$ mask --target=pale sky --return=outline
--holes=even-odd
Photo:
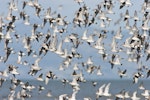
[[[24,66],[18,65],[16,64],[17,54],[11,55],[6,63],[0,62],[0,66],[1,66],[0,70],[2,70],[6,69],[9,64],[14,64],[19,67],[17,72],[21,72],[19,76],[16,77],[21,78],[29,78],[33,79],[39,75],[41,73],[45,73],[50,70],[54,72],[58,77],[63,78],[70,78],[72,71],[73,73],[72,67],[74,63],[82,62],[83,61],[87,61],[88,57],[92,56],[92,60],[94,61],[95,65],[100,65],[101,67],[102,73],[105,75],[101,76],[97,76],[95,71],[93,74],[89,74],[84,70],[83,69],[83,73],[86,79],[97,79],[101,78],[108,79],[118,79],[119,77],[117,73],[117,68],[118,66],[114,66],[117,67],[113,69],[112,70],[109,63],[102,60],[101,55],[97,53],[97,50],[89,46],[89,45],[85,43],[80,46],[79,47],[77,51],[82,54],[83,58],[79,60],[77,59],[73,60],[72,64],[69,68],[64,71],[59,71],[58,69],[60,64],[62,63],[63,59],[56,54],[50,52],[43,58],[39,64],[43,69],[35,76],[31,77],[33,76],[28,75],[28,72],[30,68],[29,66]],[[79,5],[73,0],[39,0],[39,4],[41,4],[43,8],[43,9],[40,14],[41,14],[41,18],[44,13],[48,7],[51,7],[52,12],[60,13],[63,16],[68,16],[64,19],[66,20],[70,22],[71,22],[75,15],[75,13],[79,8],[79,7],[84,4]],[[114,26],[114,22],[119,18],[121,12],[123,15],[128,8],[129,12],[129,13],[132,17],[136,9],[140,18],[142,17],[142,16],[140,12],[141,5],[142,5],[144,0],[132,0],[130,1],[134,4],[130,7],[125,7],[121,9],[120,10],[118,5],[119,5],[117,0],[113,0],[113,1],[117,1],[114,5],[113,11],[116,13],[108,16],[112,19],[112,22],[109,27],[103,28],[107,30],[116,32],[120,26],[121,26],[123,30],[122,33],[124,37],[128,37],[128,34],[126,30],[124,30],[125,25],[121,23],[118,25]],[[134,63],[130,63],[124,59],[121,61],[124,65],[119,67],[122,69],[127,69],[127,71],[128,77],[123,79],[126,79],[131,78],[132,74],[137,71],[136,69],[138,65],[138,64]],[[31,26],[25,26],[21,20],[19,20],[15,22],[16,28],[16,32],[22,36],[24,36],[24,34],[31,34]],[[42,24],[42,20],[35,16],[35,13],[33,8],[31,7],[27,7],[26,6],[25,11],[30,17],[30,22],[32,23],[37,22],[35,23]],[[103,0],[84,0],[87,7],[88,5],[90,13],[91,14],[93,14],[92,10],[96,8],[96,6]],[[8,1],[10,0],[2,0],[0,4],[0,14],[4,17],[7,15],[8,11]],[[18,42],[14,42],[9,44],[9,46],[13,47],[16,51],[22,50],[24,51],[23,45],[21,42],[17,43]],[[68,34],[71,33],[78,33],[80,37],[82,34],[86,28],[78,28],[76,29],[68,29]],[[108,45],[104,46],[108,49],[106,51],[110,53],[110,49],[109,45],[112,39],[112,35],[113,34],[109,33],[107,38],[104,42]],[[93,25],[89,27],[87,27],[89,31],[88,34],[89,36],[95,29],[97,30],[101,30],[100,26],[98,23],[97,25]],[[19,10],[15,12],[13,12],[13,14],[19,17],[19,13],[18,13],[22,8],[22,0],[18,0],[18,6]],[[0,42],[0,56],[4,56],[4,46],[3,42]],[[25,56],[27,57],[22,58],[25,59],[30,63],[34,63],[35,58]],[[33,47],[37,51],[41,45],[41,44],[35,41]],[[44,29],[38,30],[43,32],[43,33],[47,32],[48,26],[47,24]],[[126,54],[125,53],[121,53],[120,55],[126,58],[127,58]],[[142,62],[147,64],[146,65],[150,64],[149,63],[144,61]],[[132,27],[133,22],[129,23]],[[125,42],[124,41],[123,39],[120,43],[121,43]],[[141,25],[140,21],[137,25]],[[8,23],[7,21],[4,22]],[[66,46],[63,47],[66,48]]]

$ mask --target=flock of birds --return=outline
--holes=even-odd
[[[28,82],[24,82],[16,78],[22,74],[18,69],[24,66],[29,69],[27,73],[30,76],[41,82],[45,82],[46,86],[49,82],[49,80],[61,80],[64,85],[68,84],[72,86],[73,92],[71,96],[66,95],[68,94],[63,94],[58,97],[59,100],[76,100],[76,95],[80,89],[80,82],[86,82],[84,75],[84,73],[88,73],[89,75],[96,74],[101,77],[106,74],[102,72],[103,64],[96,65],[93,60],[94,56],[88,56],[87,61],[83,61],[83,56],[78,49],[84,47],[83,45],[87,44],[87,46],[97,51],[97,55],[101,55],[100,56],[99,60],[110,64],[111,70],[117,69],[118,76],[122,79],[128,76],[128,68],[123,69],[126,64],[122,62],[125,60],[129,63],[134,63],[138,65],[135,73],[128,77],[133,79],[134,84],[138,83],[138,78],[149,78],[150,74],[150,70],[149,65],[146,65],[145,62],[149,62],[150,58],[150,46],[149,42],[150,30],[150,0],[145,0],[141,6],[141,11],[134,11],[134,16],[130,15],[128,7],[136,5],[129,0],[104,0],[95,6],[97,8],[93,9],[89,8],[83,0],[74,0],[80,8],[75,12],[71,21],[66,20],[67,16],[64,16],[56,11],[52,11],[51,7],[44,9],[40,3],[36,0],[24,0],[19,6],[17,0],[11,0],[8,4],[8,12],[7,16],[1,15],[0,18],[0,42],[3,48],[1,49],[0,62],[1,64],[5,64],[5,70],[0,70],[0,86],[3,86],[7,80],[11,80],[12,87],[10,87],[10,93],[8,96],[8,100],[20,99],[24,100],[24,99],[32,97],[29,91],[34,91],[35,88],[39,88],[40,92],[45,89],[44,86],[36,87]],[[45,69],[43,69],[40,63],[49,53],[53,53],[59,56],[63,60],[58,69],[60,72],[64,72],[69,68],[73,70],[71,75],[72,77],[71,81],[70,81],[64,77],[62,79],[54,72],[50,69],[45,73],[41,71]],[[97,99],[101,100],[101,97],[106,97],[110,100],[112,95],[109,90],[111,83],[101,85],[97,90],[95,94]],[[125,99],[140,100],[140,97],[137,96],[137,91],[133,92],[132,96],[129,95],[129,91],[122,90],[119,94],[115,94],[116,100],[121,99]],[[119,3],[119,10],[125,9],[125,13],[121,13],[119,19],[114,22],[111,17],[111,15],[115,15],[117,12],[113,10],[115,3]],[[17,26],[16,23],[19,22],[25,26],[23,28],[30,27],[30,33],[25,34],[25,32],[21,34],[16,31]],[[148,89],[144,88],[143,83],[138,88],[144,91],[141,94],[144,98],[150,100],[150,94]],[[34,12],[31,14],[42,22],[40,24],[35,21],[34,23],[31,22],[31,18],[26,11],[26,9],[32,9]],[[112,24],[119,27],[117,31],[114,30],[110,32],[111,31],[106,29]],[[98,26],[100,30],[95,30],[90,33],[90,28],[93,26]],[[78,32],[80,33],[71,32],[76,29],[84,29],[84,33]],[[17,48],[12,44],[21,44],[22,48]],[[30,57],[36,60],[33,63],[28,60],[29,56]],[[22,89],[16,93],[15,90],[18,86]],[[84,100],[93,100],[89,96],[87,99],[85,96]],[[47,96],[52,98],[52,94],[48,92]],[[93,86],[97,85],[97,81],[92,82]],[[9,60],[15,60],[15,63],[13,63]],[[112,40],[110,44],[106,42],[111,40]],[[139,12],[143,16],[138,16]],[[10,59],[11,55],[15,58]],[[64,6],[61,4],[60,8]],[[44,33],[43,30],[48,31]],[[108,37],[112,36],[109,40]],[[129,24],[133,22],[133,25]],[[136,26],[140,24],[140,27]],[[120,26],[124,25],[125,27]]]

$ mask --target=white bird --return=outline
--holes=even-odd
[[[49,19],[53,17],[50,15],[51,13],[51,8],[49,7],[45,13],[45,16],[43,16],[47,19]]]
[[[118,52],[117,47],[117,45],[115,37],[113,37],[111,45],[111,51],[114,52]]]
[[[142,92],[141,95],[145,97],[145,99],[149,99],[150,96],[149,91],[149,90],[144,90],[143,94]]]
[[[104,42],[103,44],[102,41],[104,37],[102,35],[101,38],[100,36],[96,42],[93,47],[99,50],[105,50],[104,46]]]
[[[109,14],[114,14],[116,13],[112,10],[113,8],[113,3],[109,4],[109,6],[107,12]]]
[[[141,82],[138,88],[141,90],[145,90],[145,88],[143,84],[143,82]]]
[[[2,30],[5,25],[4,20],[3,22],[3,18],[4,17],[0,16],[0,28],[2,28]],[[2,34],[2,33],[1,32],[1,34]]]
[[[29,16],[25,14],[25,18],[24,23],[26,25],[30,25],[29,18]]]
[[[100,65],[97,70],[97,75],[102,76],[100,75],[104,75],[103,74],[101,71]]]
[[[10,31],[8,31],[5,36],[5,39],[9,40],[13,39],[12,38],[10,34]]]
[[[105,55],[106,53],[105,54],[105,49],[99,49],[98,52],[100,54]],[[102,46],[100,48],[104,48],[104,47],[103,43]]]
[[[41,77],[43,77],[43,73],[41,73],[36,79],[39,81],[43,81],[45,80]]]
[[[51,42],[49,50],[52,51],[56,51],[56,47],[58,40],[56,33],[54,32],[52,36],[53,37]]]
[[[124,98],[125,91],[124,90],[120,90],[122,91],[117,94],[114,96],[118,99],[124,99],[125,97]]]
[[[63,42],[61,40],[60,43],[59,43],[57,48],[55,52],[55,53],[59,55],[63,55],[64,53],[62,49],[62,46]]]
[[[140,100],[140,97],[137,97],[137,91],[134,91],[132,96],[131,99],[134,100]]]
[[[86,29],[83,33],[83,35],[81,39],[85,40],[89,39],[87,37],[87,34],[88,30]]]
[[[131,0],[126,0],[125,3],[126,1],[126,6],[130,6],[134,4],[131,3]]]
[[[0,75],[4,77],[8,77],[8,70],[6,68],[4,71],[0,71]]]
[[[129,29],[130,31],[131,27],[129,24],[129,20],[126,20],[126,24],[125,27],[128,31]],[[131,34],[133,32],[128,32]]]
[[[126,12],[124,16],[124,21],[128,20],[130,18],[129,11],[127,9]]]
[[[123,45],[123,46],[127,48],[131,48],[130,41],[131,41],[131,37],[128,38],[127,37]]]
[[[130,98],[128,90],[126,93],[125,91],[124,98],[128,99],[129,98]]]
[[[116,39],[122,39],[123,35],[121,34],[122,30],[121,32],[121,28],[120,26],[115,36]]]
[[[127,70],[126,69],[122,71],[119,67],[118,69],[118,73],[120,77],[121,78],[128,75],[126,75]]]
[[[65,23],[64,19],[66,16],[63,18],[62,18],[60,14],[57,15],[59,16],[55,19],[57,23],[57,25],[63,26]]]
[[[38,87],[39,94],[40,93],[44,90],[45,90],[45,87],[40,85]]]
[[[59,100],[65,100],[67,97],[68,99],[67,94],[61,94],[63,95],[59,95]]]
[[[87,62],[88,65],[92,65],[93,63],[92,58],[91,60],[91,56],[90,56],[87,61]]]
[[[93,100],[89,97],[85,97],[85,98],[82,99],[84,100]]]
[[[73,91],[73,92],[71,96],[71,97],[68,98],[68,100],[77,100],[76,97],[76,93],[77,95],[78,91]]]
[[[73,70],[79,70],[78,65],[76,62],[73,67]]]
[[[98,99],[100,97],[103,96],[104,89],[106,85],[107,84],[104,84],[100,87],[99,88],[97,92],[96,93]]]
[[[110,85],[112,83],[108,83],[105,88],[103,94],[103,96],[110,97],[112,95],[109,93]]]
[[[11,91],[13,92],[8,95],[8,100],[14,100],[15,96],[15,91]]]
[[[101,20],[106,20],[107,19],[106,14],[103,10],[102,12],[101,10],[99,18]]]
[[[17,62],[18,64],[22,64],[21,60],[23,55],[24,57],[25,55],[25,53],[21,51],[18,52]]]
[[[13,74],[14,75],[19,75],[20,74],[17,69],[19,67],[17,67],[13,65],[9,65],[8,69],[9,73]]]
[[[37,58],[35,61],[34,65],[33,63],[32,65],[29,72],[28,73],[28,74],[33,76],[34,75],[39,71],[41,70],[41,68],[38,63],[40,63],[38,62],[42,59],[41,58]]]
[[[6,20],[11,21],[12,19],[12,9],[9,9],[6,19]]]
[[[138,72],[134,74],[133,79],[133,83],[138,83],[138,79],[141,77],[143,77],[142,73]]]
[[[60,71],[64,71],[65,69],[65,67],[61,64],[60,63],[59,69]]]
[[[52,97],[51,91],[48,91],[46,95],[48,97]]]
[[[15,4],[14,0],[12,0],[9,4],[9,9],[13,9],[11,10],[16,11],[18,10],[17,3],[18,5],[18,0],[17,0]]]
[[[90,35],[86,41],[89,43],[87,44],[93,43],[94,42],[93,35]]]
[[[68,36],[66,36],[63,42],[68,43],[70,42],[70,40]]]
[[[40,62],[42,58],[40,57],[36,59],[34,64],[31,68],[35,70],[41,70],[41,66],[40,68],[39,63]]]
[[[145,20],[144,21],[141,28],[143,29],[141,30],[145,30],[148,31],[150,28],[148,24],[149,20],[148,18]]]
[[[120,61],[121,59],[119,55],[116,55],[115,58],[116,59],[111,62],[115,65],[122,65],[122,63]]]
[[[80,4],[84,2],[83,0],[73,0],[76,2],[80,5]]]
[[[75,86],[79,86],[78,82],[77,84],[77,79],[75,78],[73,78],[72,82],[69,83],[70,85],[74,87]]]
[[[106,23],[105,25],[104,20],[101,20],[100,25],[101,28],[105,28],[106,27]]]
[[[135,9],[134,16],[133,17],[134,21],[139,21],[139,18],[136,10]]]
[[[130,30],[132,31],[129,31],[133,33],[138,32],[138,27],[137,29],[136,23],[134,23]]]

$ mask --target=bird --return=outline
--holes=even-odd
[[[30,22],[29,18],[31,18],[29,16],[25,14],[24,17],[25,17],[24,24],[26,25],[30,25],[30,24],[29,20]]]
[[[123,2],[119,2],[121,3],[120,8],[121,9],[125,6],[126,2],[125,1]]]
[[[8,70],[6,68],[4,71],[0,71],[0,75],[4,77],[8,77]]]
[[[80,4],[84,2],[83,0],[73,0],[76,2],[80,5]]]
[[[76,93],[77,95],[78,91],[73,91],[72,95],[67,99],[70,100],[76,100]]]
[[[116,39],[122,39],[123,35],[121,33],[121,28],[120,26],[115,36]]]
[[[13,65],[9,65],[8,68],[8,72],[12,74],[13,76],[18,75],[20,74],[17,69],[19,68]]]
[[[15,91],[14,91],[8,95],[8,100],[13,100],[15,97]]]
[[[149,94],[150,96],[149,91],[150,90],[144,90],[143,94],[142,92],[141,95],[144,96],[145,99],[149,99]]]
[[[19,51],[18,54],[17,62],[18,64],[22,64],[21,59],[23,58],[21,57],[26,55],[23,51]]]
[[[12,38],[10,34],[10,30],[9,32],[8,30],[5,36],[6,41],[7,40],[11,40]]]
[[[112,58],[109,62],[111,64],[111,68],[115,67],[113,66],[116,65],[122,65],[121,61],[120,63],[120,59],[121,59],[119,55],[114,55],[113,53]]]
[[[64,19],[66,16],[62,18],[60,14],[59,13],[56,19],[55,19],[58,25],[63,26],[65,24],[65,20]]]
[[[104,84],[100,87],[99,88],[96,92],[96,97],[98,100],[98,98],[103,96],[103,92],[106,85],[107,84]]]
[[[118,73],[120,77],[121,78],[125,76],[126,76],[127,69],[126,71],[126,69],[122,71],[119,67],[118,69]]]
[[[85,98],[82,99],[84,100],[93,100],[89,97],[85,97]]]
[[[134,4],[131,3],[131,0],[125,0],[127,1],[121,0],[118,1],[121,3],[120,8],[121,9],[126,6],[130,6]]]
[[[92,65],[93,63],[92,59],[91,58],[93,57],[90,56],[87,61],[87,65]]]
[[[129,13],[129,11],[127,9],[126,12],[124,16],[124,21],[128,20],[130,18]]]
[[[135,9],[133,18],[135,22],[140,20],[139,19],[139,18],[137,14],[137,11]]]
[[[55,53],[59,55],[63,55],[64,53],[62,49],[63,41],[60,41],[60,42],[55,52]]]
[[[97,75],[101,76],[102,75],[104,74],[101,72],[101,69],[100,65],[97,69]]]
[[[109,92],[110,87],[111,83],[108,83],[105,87],[103,94],[103,96],[110,97],[111,95]]]
[[[14,48],[6,47],[6,51],[5,49],[6,54],[4,60],[4,62],[5,64],[8,59],[11,53],[15,53],[13,49]]]
[[[46,74],[45,81],[46,86],[48,84],[50,79],[57,79],[57,77],[52,71],[48,71]]]
[[[71,3],[67,2],[67,3],[60,2],[54,3],[42,2],[38,0],[25,0],[21,1],[17,0],[10,0],[7,5],[3,4],[2,9],[8,11],[5,13],[1,12],[0,19],[0,61],[1,65],[0,74],[0,87],[3,88],[8,85],[8,94],[1,98],[10,100],[17,99],[30,99],[37,90],[40,96],[44,95],[51,98],[49,99],[72,100],[80,99],[80,95],[82,95],[83,88],[91,89],[91,91],[95,90],[95,97],[84,96],[82,99],[88,100],[97,99],[105,99],[109,100],[114,98],[119,99],[149,99],[149,91],[146,85],[143,85],[144,81],[139,84],[139,79],[148,79],[150,75],[150,70],[148,65],[150,56],[149,37],[150,37],[149,16],[150,2],[147,0],[140,1],[141,5],[133,3],[131,0],[105,0],[101,1],[95,5],[94,2],[83,0],[75,0]],[[129,76],[132,80],[133,84],[131,86],[139,85],[133,90],[128,88],[122,89],[123,87],[117,88],[120,92],[115,94],[114,90],[110,87],[112,82],[107,83],[102,81],[103,84],[100,85],[98,80],[94,79],[112,77],[117,74],[120,78],[120,79]],[[61,93],[56,97],[54,91],[48,90],[47,85],[51,89],[51,81],[56,81],[55,80],[60,82],[64,89]],[[27,80],[22,79],[25,77],[30,78],[40,82],[40,84]],[[107,68],[102,65],[110,64],[112,69]],[[70,92],[66,92],[65,90],[69,85],[72,88],[68,88]],[[66,10],[68,3],[71,7]],[[130,71],[128,66],[133,66]],[[90,85],[87,84],[92,79]],[[54,59],[56,55],[58,59]],[[6,83],[10,80],[10,84]],[[49,63],[46,62],[47,59]]]
[[[92,84],[94,87],[98,84],[97,83],[96,81],[93,81]]]
[[[52,97],[51,91],[48,91],[46,95],[48,97]]]
[[[36,79],[39,81],[44,81],[42,77],[43,77],[43,73],[41,73]]]
[[[125,90],[124,89],[119,92],[120,93],[115,94],[116,100],[120,99],[124,99],[125,97]]]
[[[113,37],[111,45],[111,51],[114,52],[118,52],[117,47],[117,43],[115,37]]]
[[[143,84],[143,82],[141,82],[138,88],[141,90],[145,90],[145,88]]]
[[[0,87],[4,86],[3,85],[3,83],[7,80],[4,78],[0,78]]]
[[[134,91],[132,96],[131,99],[134,100],[140,100],[140,97],[137,97],[137,91]]]
[[[147,79],[150,75],[150,70],[148,70],[147,73]]]
[[[46,90],[44,89],[46,88],[41,85],[39,85],[38,88],[38,92],[40,93],[44,90]]]
[[[87,40],[88,39],[87,34],[88,30],[85,30],[83,33],[82,39],[85,40]]]
[[[65,87],[68,82],[69,84],[69,80],[65,79],[62,79],[61,82],[62,82]]]
[[[76,78],[73,78],[72,82],[69,82],[69,83],[72,87],[79,86],[78,82],[77,82]]]
[[[138,83],[138,79],[141,77],[143,77],[143,74],[139,72],[138,72],[134,74],[133,79],[133,83]]]
[[[64,100],[68,98],[68,95],[66,94],[62,94],[60,95],[59,96],[59,100]]]

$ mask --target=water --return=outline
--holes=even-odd
[[[96,92],[101,85],[111,83],[110,88],[110,94],[111,92],[112,96],[108,98],[115,99],[115,94],[119,93],[121,90],[125,89],[125,91],[129,91],[129,95],[132,96],[133,92],[136,91],[137,91],[137,96],[140,97],[142,98],[140,99],[144,99],[144,97],[140,94],[144,91],[137,88],[139,87],[139,86],[142,81],[141,79],[139,82],[140,83],[134,84],[133,85],[132,80],[100,80],[98,81],[96,80],[98,84],[94,87],[92,84],[93,81],[88,81],[85,83],[79,83],[80,85],[80,89],[76,96],[76,100],[83,100],[84,97],[89,97],[93,100],[97,99],[96,98]],[[26,100],[58,100],[59,95],[64,94],[69,94],[67,95],[71,96],[73,91],[72,92],[72,87],[68,84],[67,84],[64,86],[61,81],[52,81],[52,80],[47,84],[49,85],[45,85],[44,82],[42,82],[31,80],[25,80],[22,82],[30,82],[28,83],[37,87],[30,92],[29,93],[33,96],[30,98],[26,98]],[[12,83],[11,85],[10,81],[6,81],[2,86],[0,89],[0,100],[6,100],[10,92],[9,88],[12,87]],[[150,80],[144,80],[143,83],[144,87],[149,90],[150,90],[150,85],[149,87],[150,81]],[[44,86],[45,88],[44,90],[39,93],[38,88],[39,85]],[[16,96],[17,92],[21,90],[21,88],[19,85],[15,90],[15,94]],[[49,92],[47,91],[51,91],[52,97],[48,97],[45,95]],[[98,99],[100,100],[104,100],[107,98],[102,97]]]

